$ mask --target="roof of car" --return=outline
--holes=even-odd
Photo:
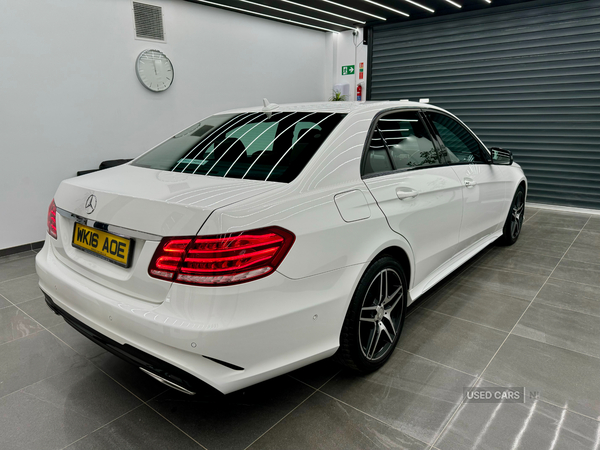
[[[341,101],[337,102],[322,102],[306,103],[284,104],[269,104],[270,108],[266,111],[264,106],[260,106],[235,109],[221,112],[220,114],[225,114],[269,111],[276,112],[288,112],[303,111],[316,112],[347,113],[373,111],[378,111],[390,108],[423,108],[442,109],[430,104],[410,101],[370,101],[362,102]]]

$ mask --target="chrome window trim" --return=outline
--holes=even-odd
[[[57,207],[57,213],[66,218],[87,226],[111,233],[112,234],[125,238],[131,238],[142,239],[148,241],[158,241],[162,240],[162,236],[133,230],[118,226],[108,224],[90,219],[85,218],[69,212],[61,208]]]

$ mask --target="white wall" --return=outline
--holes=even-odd
[[[342,66],[355,65],[355,48],[353,40],[352,31],[345,31],[333,36],[334,44],[334,53],[333,60],[334,72],[332,75],[334,85],[340,83],[348,83],[350,86],[350,96],[349,100],[356,101],[356,96],[355,79],[353,75],[348,75],[342,76]],[[367,46],[363,45],[363,29],[359,29],[358,46],[356,53],[357,57],[356,66],[356,83],[363,83],[363,93],[362,102],[366,97],[366,87],[368,67],[367,66]],[[364,64],[364,77],[361,81],[358,76],[359,65],[362,61]]]
[[[156,0],[147,2],[163,7],[167,43],[159,43],[134,39],[132,4],[127,0],[36,0],[0,2],[0,41],[2,45],[2,71],[0,79],[0,209],[2,213],[0,249],[7,248],[44,239],[47,208],[60,181],[75,175],[78,170],[95,168],[102,160],[134,157],[193,122],[219,110],[260,104],[263,97],[277,103],[327,100],[331,90],[333,66],[332,34],[297,27],[178,0]],[[174,64],[175,77],[173,85],[164,93],[151,93],[140,84],[134,72],[136,56],[146,48],[156,48],[164,52]]]

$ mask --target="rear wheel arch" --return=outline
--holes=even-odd
[[[412,274],[412,267],[410,258],[405,250],[398,246],[390,246],[380,251],[371,261],[371,264],[385,256],[389,256],[393,258],[398,261],[404,271],[409,287],[411,286]]]

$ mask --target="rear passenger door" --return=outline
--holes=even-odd
[[[442,155],[455,172],[462,185],[464,203],[463,208],[463,217],[459,239],[461,250],[466,248],[497,230],[500,224],[504,222],[507,190],[507,184],[510,180],[505,167],[489,164],[489,154],[467,128],[450,116],[439,112],[428,111],[425,114],[438,136],[442,151]]]
[[[418,111],[397,110],[384,113],[376,118],[363,157],[361,171],[365,183],[385,215],[391,228],[406,238],[412,248],[415,259],[414,286],[419,283],[441,265],[454,256],[457,250],[462,212],[462,187],[452,168],[442,164],[438,150]]]

